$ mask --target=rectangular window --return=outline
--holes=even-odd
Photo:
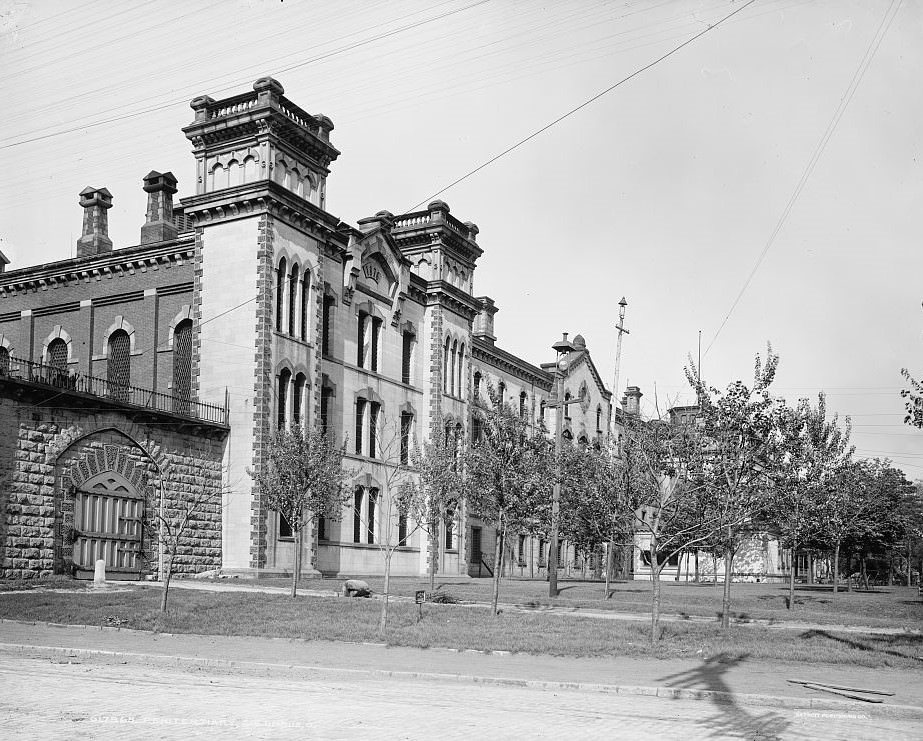
[[[293,531],[291,524],[287,518],[280,512],[279,515],[279,539],[287,539],[295,537]]]
[[[446,550],[452,550],[455,548],[454,537],[454,511],[451,511],[445,521],[445,546]]]
[[[479,443],[482,435],[482,422],[478,416],[473,416],[471,424],[471,440],[473,444]]]
[[[333,338],[334,331],[335,299],[331,296],[325,295],[323,299],[322,338],[322,354],[325,356],[332,356]]]
[[[407,524],[408,522],[406,513],[400,513],[398,521],[398,530],[399,546],[407,546]]]
[[[375,541],[375,521],[378,490],[373,488],[369,490],[368,501],[367,537],[367,542],[372,545]]]
[[[353,525],[353,539],[354,543],[360,543],[361,541],[362,524],[361,520],[362,504],[362,499],[363,499],[361,487],[357,487],[355,491],[354,498]]]
[[[401,412],[401,419],[400,442],[400,463],[405,464],[409,463],[410,442],[413,419],[413,415],[407,412]]]
[[[541,568],[546,566],[545,547],[545,540],[539,537],[538,546],[539,553],[538,558],[538,566]]]
[[[523,533],[519,535],[518,552],[518,566],[526,566],[526,556],[525,551],[526,537]]]
[[[415,336],[410,332],[404,332],[402,340],[402,373],[401,377],[402,383],[411,384],[412,380],[412,361]]]
[[[325,387],[321,391],[321,406],[320,410],[321,424],[321,431],[325,434],[332,430],[331,423],[330,408],[332,396],[332,389]]]
[[[359,312],[357,320],[357,366],[364,369],[368,354],[368,342],[370,338],[370,331],[368,319],[368,315],[363,312]]]
[[[322,516],[319,516],[317,521],[318,523],[318,540],[326,540],[327,538],[326,526],[327,522],[326,518]]]
[[[364,419],[366,411],[366,399],[358,398],[356,402],[355,429],[355,453],[362,456],[363,450],[363,441]]]
[[[302,281],[301,300],[300,327],[300,338],[307,341],[308,335],[308,311],[310,299],[310,273],[306,272]]]
[[[370,370],[377,372],[379,369],[379,354],[381,338],[381,328],[382,322],[380,318],[374,317],[371,321],[370,351],[371,355],[370,362]]]
[[[369,405],[369,423],[368,428],[369,438],[367,455],[372,458],[376,458],[378,453],[377,446],[377,433],[380,410],[380,404],[372,401]]]

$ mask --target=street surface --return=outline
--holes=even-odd
[[[15,739],[229,739],[520,739],[527,737],[567,739],[674,738],[691,739],[914,739],[923,737],[922,721],[883,719],[862,712],[753,707],[638,696],[618,696],[589,691],[554,691],[530,688],[428,680],[382,679],[360,675],[305,678],[258,676],[223,671],[167,669],[114,657],[108,659],[44,658],[0,652],[0,738]]]

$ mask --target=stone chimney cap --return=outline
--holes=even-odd
[[[441,211],[450,212],[450,209],[447,203],[441,200],[434,200],[428,204],[427,209],[430,211]]]
[[[395,215],[386,210],[381,210],[374,215],[379,218],[389,219],[393,220]]]
[[[573,344],[576,350],[586,350],[586,345],[585,338],[581,334],[577,334],[573,340]]]
[[[329,130],[334,130],[334,125],[331,119],[325,115],[321,114],[315,114],[314,118],[321,126]]]
[[[153,170],[143,178],[144,183],[143,190],[147,193],[161,191],[166,191],[172,194],[177,192],[176,186],[178,181],[172,172],[160,173]]]
[[[474,239],[479,232],[479,227],[474,223],[470,221],[463,223],[468,230],[470,239]]]
[[[80,206],[87,207],[98,205],[104,208],[108,208],[112,207],[112,194],[105,188],[98,189],[91,186],[87,186],[79,193],[80,199]]]
[[[284,94],[284,88],[277,80],[269,76],[266,76],[258,79],[253,85],[253,90],[258,92],[268,90],[277,94],[280,95]]]

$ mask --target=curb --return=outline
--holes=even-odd
[[[64,656],[74,658],[114,658],[138,660],[161,666],[198,670],[219,669],[260,674],[286,672],[290,675],[310,677],[333,674],[372,677],[382,679],[424,680],[550,690],[582,691],[624,696],[644,696],[675,700],[696,700],[724,704],[793,709],[866,713],[870,716],[897,719],[923,719],[923,707],[900,705],[872,704],[836,700],[666,687],[656,687],[575,682],[560,682],[474,675],[379,669],[363,669],[302,664],[286,664],[95,649],[82,649],[57,646],[40,646],[25,644],[0,643],[0,652],[46,656]],[[143,631],[131,630],[136,633],[147,633]]]

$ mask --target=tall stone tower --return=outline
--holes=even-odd
[[[196,195],[180,201],[185,217],[196,230],[194,301],[198,330],[193,353],[194,392],[208,399],[228,395],[231,431],[226,450],[223,513],[223,569],[250,574],[272,564],[278,542],[272,531],[278,521],[270,516],[249,472],[258,469],[267,436],[278,419],[314,420],[318,414],[321,318],[324,277],[342,263],[347,241],[337,219],[324,211],[328,168],[340,153],[329,141],[333,124],[327,117],[308,113],[284,97],[282,85],[272,78],[262,78],[253,84],[253,91],[221,100],[204,96],[193,99],[194,121],[182,130],[192,143],[196,164]],[[294,383],[279,384],[279,361],[284,358]]]

